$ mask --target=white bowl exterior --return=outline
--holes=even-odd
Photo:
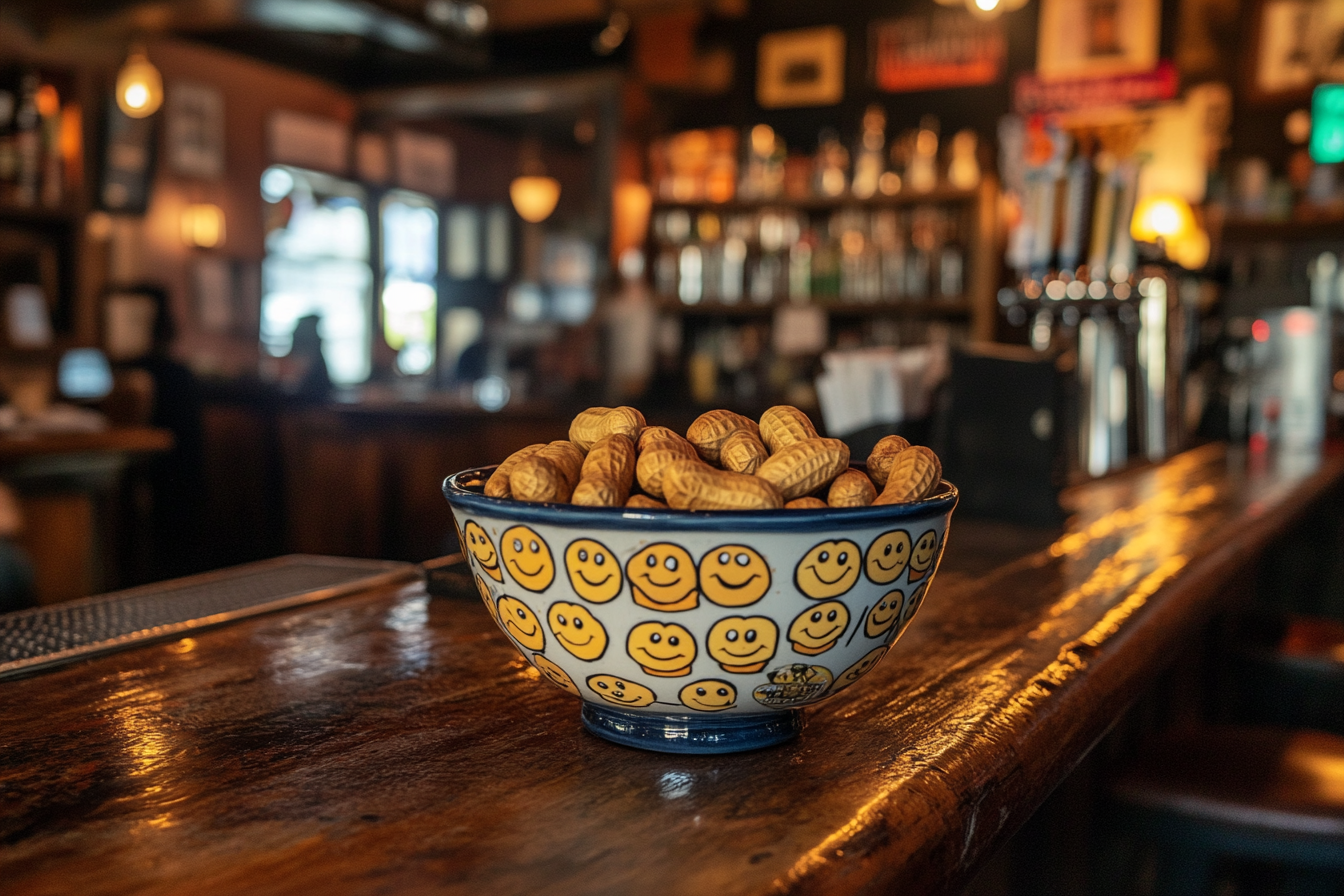
[[[588,701],[635,712],[702,715],[755,714],[793,709],[838,693],[871,669],[900,635],[924,599],[940,560],[952,508],[888,523],[821,532],[656,531],[560,525],[496,518],[451,507],[479,590],[500,627],[543,678]],[[730,569],[744,553],[752,569],[755,561],[740,546],[746,546],[764,558],[770,573],[769,590],[748,606],[725,606],[710,600],[697,579],[694,607],[672,611],[636,603],[627,564],[638,553],[642,562],[690,556],[698,571],[727,551]],[[586,599],[575,591],[566,559],[567,548],[579,538],[595,541],[615,558],[622,578],[619,593],[601,603]],[[932,559],[922,573],[908,563],[891,582],[874,581],[868,574],[867,552],[903,542],[897,531],[906,533],[906,557],[932,542]],[[574,630],[557,624],[560,616],[572,627],[575,615],[598,622],[606,636],[605,650],[596,658],[575,655],[556,632],[574,636]],[[724,651],[750,647],[741,639],[754,629],[759,648],[744,667]],[[514,598],[532,614],[519,616],[517,604],[504,601],[519,623],[506,626],[498,611],[503,598]],[[684,672],[651,655],[690,655],[689,634],[695,654]],[[553,576],[529,574],[545,567],[543,551],[531,552],[531,537],[517,529],[524,526],[548,552]],[[828,586],[849,563],[858,566],[852,585],[838,595],[825,592],[846,586],[849,575]],[[678,570],[635,568],[635,575],[658,573],[675,581]],[[757,666],[773,624],[776,648]],[[845,628],[829,641],[829,630],[847,614]],[[466,532],[478,539],[483,531],[490,544],[468,543]],[[522,553],[512,557],[509,549],[516,538],[522,542]],[[582,607],[590,616],[558,606],[558,602]],[[590,656],[597,646],[591,643],[577,650]],[[726,640],[734,629],[739,633],[735,644]],[[651,634],[662,635],[658,644],[649,644]],[[680,643],[674,649],[667,643],[676,635]],[[589,620],[584,636],[594,633]]]

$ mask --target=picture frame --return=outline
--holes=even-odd
[[[869,29],[871,80],[878,89],[893,93],[987,85],[995,83],[1003,77],[1007,53],[1007,42],[1002,19],[978,19],[962,11],[938,10],[927,13],[907,15],[873,22]]]
[[[756,95],[758,104],[766,109],[833,105],[839,103],[844,97],[845,37],[843,30],[835,25],[770,33],[763,36],[758,44],[758,55]]]
[[[225,172],[225,127],[224,98],[221,91],[208,85],[186,81],[177,81],[170,86],[165,109],[165,145],[168,165],[177,174],[189,177],[213,180],[221,178]]]
[[[144,214],[148,207],[156,159],[156,136],[158,116],[132,118],[124,114],[117,104],[115,97],[108,96],[106,107],[106,136],[102,160],[98,202],[102,210],[115,213]]]
[[[1161,0],[1042,0],[1038,29],[1037,75],[1044,81],[1110,77],[1150,72],[1158,66],[1161,10]]]
[[[1317,84],[1328,81],[1344,81],[1344,53],[1339,52],[1344,43],[1344,4],[1335,0],[1261,0],[1257,7],[1254,23],[1254,47],[1250,91],[1251,98],[1263,101],[1305,99]]]

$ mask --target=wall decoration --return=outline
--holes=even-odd
[[[155,158],[155,126],[158,117],[132,118],[123,113],[112,96],[107,101],[107,117],[106,138],[99,198],[103,211],[142,214],[147,210]]]
[[[272,113],[268,123],[268,144],[271,161],[343,175],[349,166],[350,129],[340,121],[283,110]]]
[[[402,129],[393,134],[393,156],[395,180],[399,186],[441,198],[448,198],[454,193],[455,179],[455,148],[450,140],[440,136]]]
[[[827,26],[772,33],[761,38],[758,49],[757,103],[764,108],[777,108],[830,105],[840,102],[844,94],[844,65],[845,43],[844,33],[839,27]]]
[[[1298,94],[1305,96],[1315,84],[1326,81],[1344,81],[1344,3],[1339,0],[1266,0],[1260,5],[1256,38],[1255,72],[1252,94],[1260,98]]]
[[[165,112],[166,144],[167,161],[173,171],[184,176],[208,179],[219,179],[225,172],[224,100],[221,92],[211,86],[189,82],[174,82],[170,88]]]
[[[1114,76],[1152,71],[1157,65],[1159,48],[1160,0],[1042,0],[1038,36],[1037,74],[1044,80]]]
[[[943,12],[927,15],[912,15],[873,23],[870,32],[873,83],[880,89],[891,92],[904,92],[991,84],[1002,78],[1006,53],[1006,40],[1000,19],[990,20],[978,19],[964,13]]]

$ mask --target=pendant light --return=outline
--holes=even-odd
[[[116,84],[116,100],[123,113],[132,118],[145,118],[157,112],[163,101],[163,85],[160,71],[148,60],[143,47],[136,46],[132,48],[118,74]]]
[[[560,181],[546,175],[536,143],[529,140],[521,147],[521,174],[512,181],[509,188],[511,201],[519,216],[529,223],[539,223],[549,217],[557,205],[561,190]]]

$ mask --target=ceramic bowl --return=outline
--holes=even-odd
[[[442,485],[480,593],[494,620],[545,680],[581,698],[583,723],[596,734],[619,743],[667,752],[713,753],[752,749],[787,740],[802,729],[801,707],[823,700],[854,684],[877,664],[908,624],[926,596],[942,554],[958,490],[945,480],[936,496],[911,504],[839,509],[698,512],[528,503],[483,496],[480,486],[494,467],[457,472]]]

